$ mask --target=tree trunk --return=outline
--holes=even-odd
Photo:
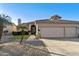
[[[20,41],[20,45],[22,43],[24,36],[24,30],[22,30],[22,37]]]
[[[3,25],[0,24],[0,42],[1,40],[1,39],[3,31]]]
[[[24,36],[23,34],[22,37],[20,41],[20,45],[22,43]]]

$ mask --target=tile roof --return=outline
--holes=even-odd
[[[51,22],[55,23],[53,22],[58,23],[79,23],[79,21],[75,21],[69,20],[58,20],[56,21],[48,19],[45,19],[41,20],[36,20],[36,22]]]
[[[64,19],[55,21],[54,20],[46,19],[41,19],[43,20],[38,20],[26,23],[21,23],[24,24],[28,24],[36,22],[39,23],[43,23],[41,22],[46,23],[46,22],[53,23],[74,23],[72,24],[76,23],[79,24],[79,21],[66,20],[62,20]]]

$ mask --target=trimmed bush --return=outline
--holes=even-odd
[[[18,31],[20,32],[12,32],[13,35],[22,35],[22,31]],[[28,31],[24,31],[23,34],[24,35],[28,35],[30,33]]]

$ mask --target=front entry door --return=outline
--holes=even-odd
[[[37,26],[33,25],[31,27],[31,34],[34,34],[35,36],[36,32],[36,27]]]

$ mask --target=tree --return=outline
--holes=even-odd
[[[21,36],[20,45],[22,43],[24,36],[24,30],[28,28],[27,27],[23,25],[19,25],[18,28],[19,29],[21,29],[22,33],[22,38]]]
[[[0,40],[1,42],[2,32],[3,34],[3,29],[6,24],[11,24],[11,17],[7,15],[4,14],[0,14]]]

